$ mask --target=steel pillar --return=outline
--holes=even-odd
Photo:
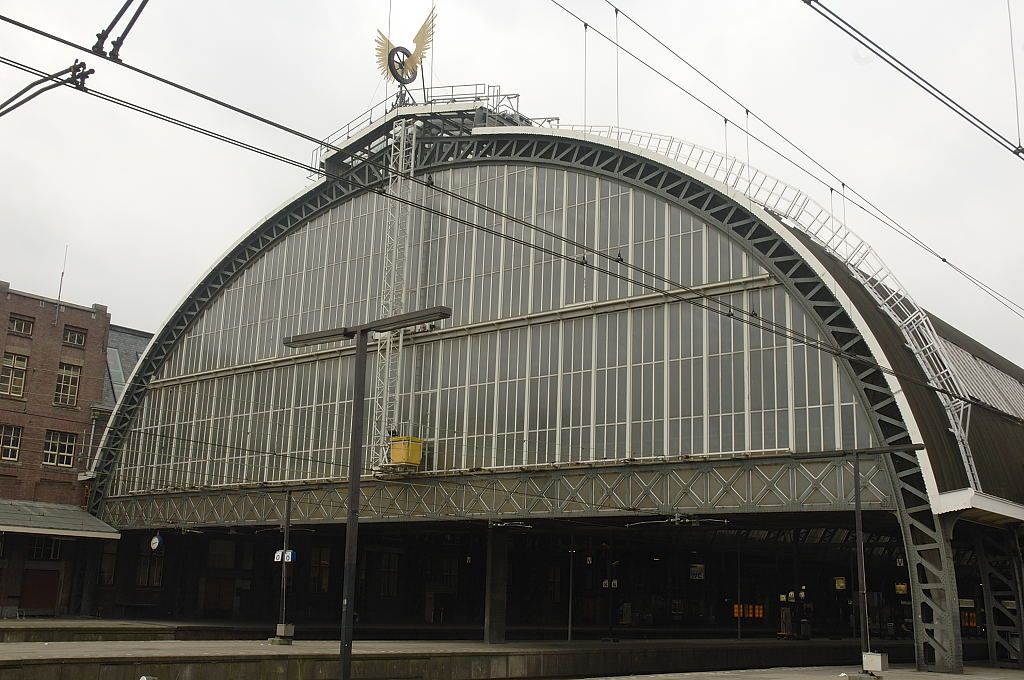
[[[507,533],[492,526],[488,531],[485,594],[484,641],[490,644],[505,643],[507,604],[508,558],[509,537]]]
[[[1021,653],[1022,623],[1020,612],[1020,581],[1022,567],[1014,533],[1007,530],[996,532],[980,531],[975,538],[975,547],[982,591],[986,633],[990,663],[994,666],[1024,668],[1024,658]]]
[[[895,453],[887,457],[896,491],[897,513],[906,554],[914,616],[915,657],[917,669],[951,673],[963,673],[963,659],[958,600],[951,538],[956,515],[935,516],[932,512],[916,453]]]

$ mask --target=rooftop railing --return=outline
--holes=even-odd
[[[322,170],[325,157],[335,148],[343,147],[348,139],[379,121],[400,106],[424,106],[463,103],[477,104],[509,117],[521,125],[529,125],[537,123],[519,112],[519,94],[502,93],[500,86],[484,84],[457,85],[437,86],[409,90],[409,94],[414,99],[400,104],[399,92],[397,91],[358,115],[323,139],[320,145],[313,149],[310,166]],[[314,181],[322,176],[322,172],[311,172],[309,178]],[[552,119],[544,119],[546,123]]]

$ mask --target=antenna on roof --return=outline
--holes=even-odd
[[[68,250],[68,244],[66,244],[62,268],[60,276],[55,316],[53,325],[56,325],[58,321],[61,303],[62,290],[66,267]]]

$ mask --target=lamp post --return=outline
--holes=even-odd
[[[285,497],[285,507],[282,525],[283,533],[283,543],[281,552],[281,578],[279,602],[279,620],[276,631],[276,636],[271,641],[276,644],[290,645],[294,634],[294,626],[287,624],[286,619],[286,602],[287,580],[289,557],[289,539],[292,496],[292,492],[288,491]]]
[[[859,588],[858,601],[860,624],[860,635],[862,658],[864,653],[870,652],[870,634],[868,617],[866,575],[862,512],[862,496],[860,466],[860,451],[854,451],[853,470],[855,513],[855,525],[858,579]]]
[[[340,680],[351,680],[351,664],[359,513],[364,431],[364,411],[368,336],[374,332],[387,332],[449,318],[452,312],[449,307],[437,306],[368,322],[364,324],[286,337],[283,342],[288,347],[305,347],[348,339],[356,339],[351,431],[350,436],[351,453],[349,463],[348,496],[342,602],[342,621],[339,676]]]

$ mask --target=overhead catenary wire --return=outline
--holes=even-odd
[[[394,170],[359,153],[350,151],[324,142],[314,137],[251,112],[134,66],[115,60],[113,63],[202,99],[273,127],[317,144],[322,144],[333,151],[342,153],[348,158],[364,162],[385,172],[394,172]],[[430,181],[418,178],[408,173],[398,172],[403,178],[425,187],[435,189],[452,198],[485,210],[506,219],[565,242],[570,242],[565,237],[541,229],[519,218],[453,191],[434,187]],[[599,257],[644,273],[664,283],[686,290],[685,286],[673,282],[661,276],[625,262],[619,257],[573,241],[575,247]],[[88,51],[85,47],[10,18],[0,15],[0,20],[81,51]],[[290,163],[308,170],[313,173],[321,174],[323,170],[296,162]],[[745,314],[746,310],[732,308],[731,312]],[[718,302],[722,305],[728,307],[726,303]],[[155,114],[158,118],[164,114]]]
[[[919,246],[966,278],[1020,318],[1024,319],[1024,307],[948,260],[914,235],[860,194],[851,189],[869,208],[851,199],[850,203],[881,223]],[[334,151],[346,153],[349,158],[365,159],[356,154],[326,143],[322,140],[287,126],[148,71],[101,54],[111,62],[138,74],[244,116]],[[88,48],[56,35],[1,14],[1,21],[77,50],[93,54]],[[624,50],[629,55],[706,108],[719,116],[726,117],[675,81],[628,50]],[[841,181],[832,172],[754,113],[755,118],[836,181]],[[812,173],[788,156],[755,135],[750,135],[755,140],[784,160],[832,190],[829,184]],[[586,27],[586,22],[555,0],[551,1]],[[595,28],[594,30],[605,40],[614,43],[619,50],[619,43]],[[399,173],[405,178],[416,181],[411,175]],[[697,71],[702,77],[711,82],[703,73]],[[635,21],[620,11],[625,16],[636,25]],[[311,172],[319,173],[319,167]],[[655,38],[667,49],[672,50]],[[684,60],[689,67],[695,68]],[[673,51],[678,58],[683,58]],[[641,27],[649,35],[654,36]]]
[[[407,176],[410,181],[503,218],[612,263],[638,272],[655,280],[700,298],[711,301],[722,309],[713,311],[730,316],[749,314],[748,310],[735,306],[638,266],[625,262],[619,254],[614,256],[595,247],[584,244],[533,224],[527,221],[448,189],[443,188],[428,180]],[[321,169],[314,168],[309,165],[227,136],[95,90],[91,89],[84,91],[91,95],[172,124],[269,157],[310,172],[323,173]],[[427,207],[413,201],[388,194],[383,188],[366,187],[342,177],[324,173],[329,178],[362,189],[366,189],[422,210],[432,211],[439,216],[454,219],[468,226],[477,228],[503,238],[514,238],[504,234]],[[786,331],[796,341],[827,348],[819,339],[806,335],[775,322],[759,318],[758,327],[764,329],[766,324]],[[636,282],[616,272],[615,276],[627,282],[633,282],[653,292],[670,294],[647,283]],[[34,73],[35,69],[4,57],[0,61],[14,67]],[[349,152],[349,156],[386,171],[386,166]],[[603,272],[609,272],[588,262],[571,259],[576,262]],[[520,246],[537,249],[542,246],[520,240]],[[564,259],[569,258],[548,249],[546,253]]]
[[[802,147],[723,88],[701,70],[620,8],[618,12],[644,33],[738,106],[742,108],[769,131],[826,175],[836,184],[846,183],[849,191],[860,200],[849,199],[850,204],[881,224],[911,242],[970,282],[988,296],[1020,318],[1024,320],[1024,304],[1019,303],[952,262],[839,177]],[[629,50],[619,45],[618,41],[594,29],[604,40],[613,44],[674,87],[717,116],[725,118],[724,114],[658,69]],[[750,134],[753,139],[775,155],[829,189],[833,191],[836,187],[809,170],[790,156],[756,135]],[[550,1],[578,22],[586,23],[584,19],[564,6],[557,0]],[[618,9],[610,0],[604,1],[612,7]]]
[[[881,59],[947,108],[966,121],[973,127],[1003,148],[1024,161],[1024,148],[1012,141],[909,66],[822,3],[821,0],[800,0],[813,10]]]
[[[363,185],[345,177],[324,173],[327,177],[356,188],[377,193],[421,211],[438,216],[556,258],[571,262],[647,290],[685,303],[815,348],[837,357],[846,359],[861,366],[868,366],[899,379],[968,403],[978,403],[975,398],[954,392],[884,366],[871,358],[834,347],[823,341],[777,323],[767,322],[757,315],[702,294],[700,298],[714,301],[719,307],[699,302],[676,291],[661,289],[650,283],[632,278],[620,272],[598,266],[588,261],[485,226],[415,201],[388,193],[386,188]],[[309,165],[253,145],[94,90],[89,88],[85,93],[158,119],[280,161],[309,172],[324,172]],[[548,232],[524,221],[519,221],[530,228],[550,235],[559,240],[570,242],[581,249],[590,249],[585,245],[562,236]],[[5,57],[0,57],[0,62],[38,75],[43,72]],[[622,264],[621,257],[597,251],[600,256]],[[658,275],[646,271],[647,276],[662,278]],[[734,307],[730,311],[720,307]]]

